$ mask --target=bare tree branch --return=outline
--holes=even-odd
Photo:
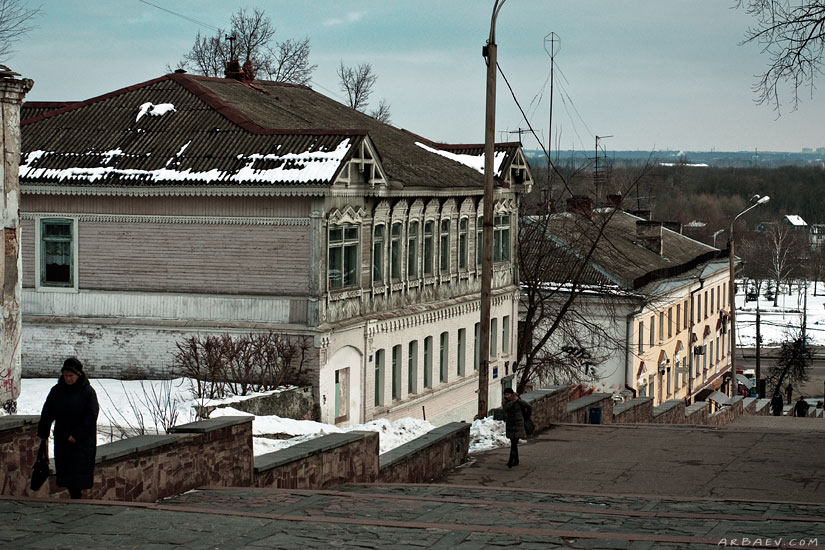
[[[238,59],[241,65],[248,61],[251,65],[255,75],[265,75],[269,80],[305,85],[309,83],[317,66],[309,64],[309,56],[311,51],[309,37],[302,40],[288,39],[280,43],[274,38],[276,30],[268,16],[261,10],[256,9],[251,11],[241,9],[231,16],[229,32],[220,28],[213,36],[197,35],[193,46],[178,63],[179,67],[207,76],[223,77],[228,61]]]
[[[362,111],[367,107],[373,87],[378,77],[373,71],[371,63],[363,63],[353,67],[346,67],[341,60],[337,73],[339,77],[341,90],[347,94],[348,105],[357,110]]]
[[[756,20],[756,24],[748,29],[744,43],[753,42],[759,44],[769,60],[768,68],[758,79],[754,87],[758,104],[767,104],[780,111],[780,88],[783,83],[791,87],[793,109],[798,108],[800,87],[808,87],[812,96],[816,77],[822,73],[822,58],[825,51],[825,2],[818,0],[807,1],[773,0],[736,0],[736,6],[741,7]]]
[[[33,28],[34,18],[40,14],[40,8],[28,8],[25,0],[0,0],[0,61],[5,61],[10,54],[14,52],[14,45]]]

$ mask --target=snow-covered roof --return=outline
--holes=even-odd
[[[784,218],[790,225],[798,227],[803,227],[808,225],[799,215],[785,215]]]
[[[428,151],[450,159],[472,168],[480,173],[484,173],[485,153],[479,155],[466,153],[456,153],[449,151],[441,150],[430,147],[420,142],[416,142],[416,145]],[[494,154],[494,172],[496,176],[500,176],[501,165],[506,155],[506,151],[497,150]]]

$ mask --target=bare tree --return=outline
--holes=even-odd
[[[379,103],[378,107],[368,114],[379,121],[387,124],[391,124],[390,105],[386,99],[382,98]]]
[[[339,77],[341,90],[347,94],[348,105],[357,110],[362,111],[367,107],[373,87],[378,77],[373,71],[371,63],[363,63],[353,67],[346,67],[342,59],[337,73]]]
[[[781,282],[789,281],[797,271],[800,265],[799,244],[795,234],[792,230],[781,223],[775,223],[770,226],[768,237],[768,248],[770,256],[769,272],[775,284],[775,291],[773,304],[775,308],[778,304],[778,296]]]
[[[620,304],[639,299],[638,295],[617,286],[614,281],[600,275],[595,259],[601,264],[628,261],[611,242],[619,230],[611,224],[616,209],[601,209],[588,216],[555,214],[551,205],[557,198],[550,197],[534,207],[536,214],[520,218],[518,239],[521,298],[517,356],[518,370],[517,392],[543,380],[577,384],[593,379],[594,367],[625,346],[624,337],[617,337],[611,330],[619,321],[616,316]],[[626,195],[649,174],[649,163],[622,185],[612,182],[607,183]],[[557,183],[569,195],[573,183],[556,171],[559,182],[548,183],[549,190]],[[536,188],[533,193],[541,194],[541,189]]]
[[[29,9],[25,0],[0,0],[0,61],[5,61],[8,56],[14,51],[14,46],[26,33],[32,29],[34,19],[40,12],[40,8]]]
[[[236,58],[241,64],[250,64],[253,74],[259,76],[264,75],[267,79],[304,85],[308,85],[317,66],[309,63],[310,47],[309,37],[301,40],[290,39],[280,42],[274,39],[276,30],[268,16],[261,10],[256,9],[250,12],[243,8],[231,16],[229,32],[219,28],[213,37],[198,34],[191,50],[185,54],[178,64],[179,67],[207,76],[223,76],[229,62]]]
[[[747,30],[745,42],[757,42],[769,59],[768,69],[759,77],[754,87],[759,103],[771,105],[778,111],[780,107],[780,84],[787,84],[792,88],[794,109],[798,107],[800,87],[809,87],[812,95],[816,76],[822,71],[822,58],[825,51],[825,3],[820,0],[791,1],[787,0],[737,0],[736,4],[756,19],[756,24]]]
[[[813,354],[811,350],[809,339],[802,336],[801,332],[793,335],[789,335],[786,341],[782,343],[776,365],[769,370],[766,383],[774,388],[774,394],[780,393],[784,382],[794,385],[798,385],[806,381],[809,375],[808,371],[813,361]]]

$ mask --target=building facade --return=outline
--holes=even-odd
[[[479,242],[483,183],[475,147],[439,145],[387,125],[301,86],[173,74],[85,101],[36,112],[23,123],[24,332],[23,365],[28,375],[51,375],[66,355],[80,356],[94,376],[170,377],[177,343],[191,335],[272,331],[311,338],[310,381],[315,389],[320,421],[350,426],[378,417],[424,416],[436,422],[465,418],[476,402],[480,284]],[[515,236],[520,195],[530,188],[530,174],[518,144],[498,145],[492,325],[490,395],[497,400],[499,379],[511,367],[518,292]]]

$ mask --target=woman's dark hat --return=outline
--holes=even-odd
[[[62,367],[61,372],[65,371],[69,371],[79,376],[83,376],[83,365],[77,358],[71,357],[65,360]]]
[[[504,389],[503,394],[513,394],[515,393],[513,389],[508,387]]]

